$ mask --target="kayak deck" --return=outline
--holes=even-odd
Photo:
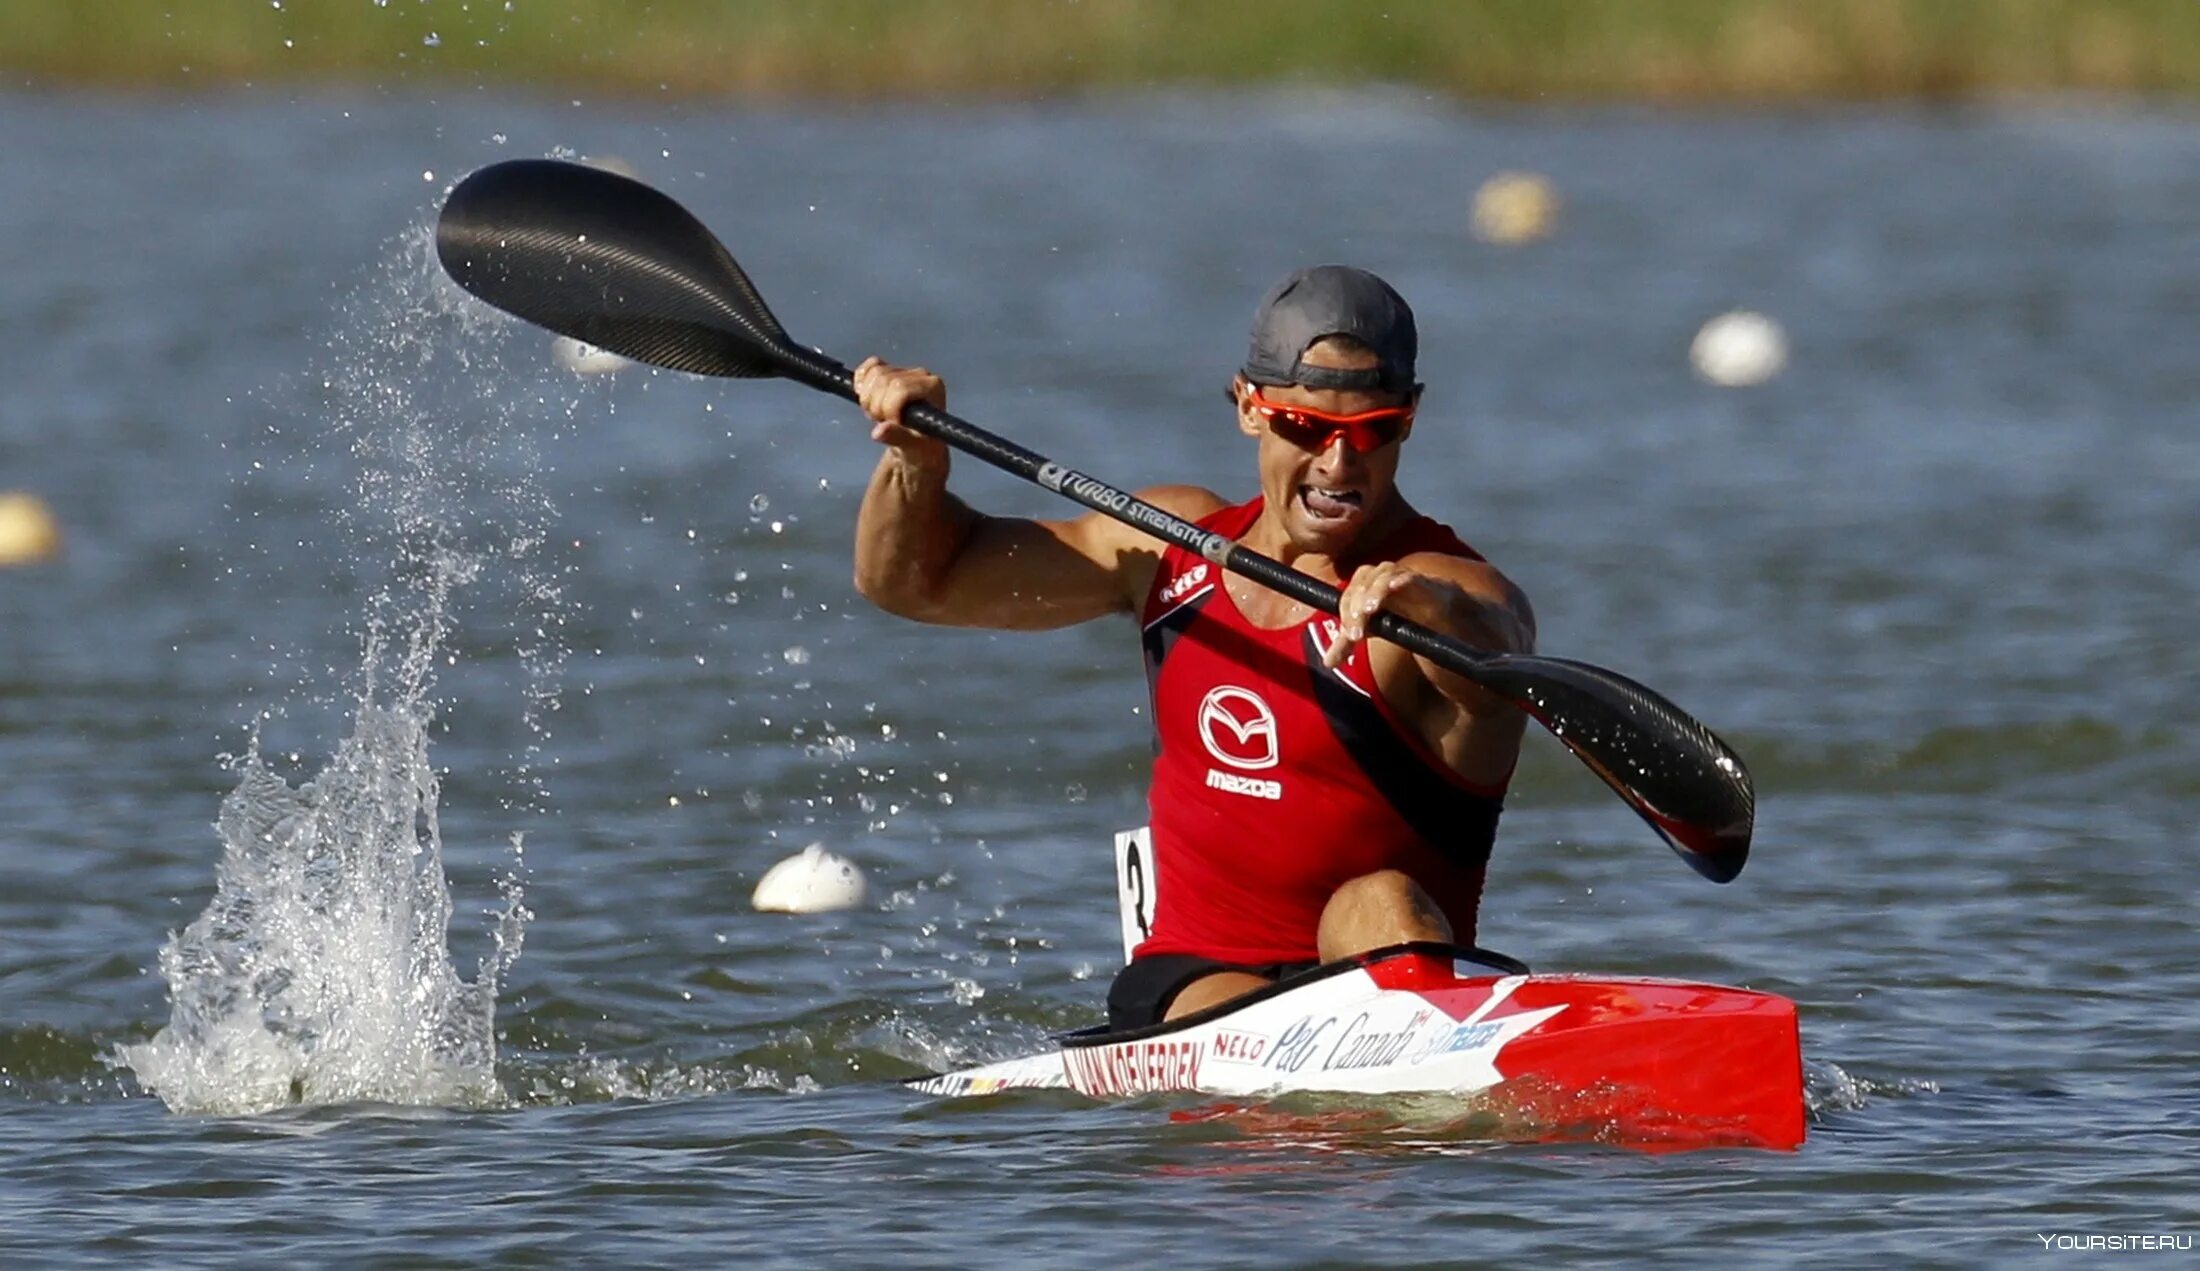
[[[1796,1148],[1805,1138],[1802,1067],[1795,1005],[1773,994],[1676,980],[1502,973],[1470,949],[1412,943],[1332,963],[1183,1019],[1129,1031],[1088,1030],[1061,1037],[1056,1049],[909,1082],[927,1093],[962,1097],[1023,1088],[1065,1088],[1096,1097],[1182,1092],[1239,1096],[1302,1092],[1454,1095],[1556,1138],[1596,1137],[1646,1145]]]

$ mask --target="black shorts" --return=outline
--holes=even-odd
[[[1115,976],[1108,991],[1108,1026],[1114,1032],[1161,1022],[1174,998],[1194,980],[1215,972],[1230,971],[1246,973],[1273,980],[1318,966],[1315,961],[1289,962],[1253,965],[1234,964],[1191,954],[1158,954],[1134,959]]]

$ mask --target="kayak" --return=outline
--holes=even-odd
[[[1552,1140],[1590,1139],[1652,1147],[1738,1146],[1794,1150],[1805,1138],[1803,1075],[1795,1004],[1779,995],[1680,980],[1536,974],[1499,954],[1441,944],[1398,945],[1320,966],[1208,1010],[1161,1024],[1118,1032],[1096,1027],[1060,1036],[1049,1050],[967,1069],[912,1079],[908,1084],[928,1094],[965,1098],[1021,1089],[1066,1089],[1097,1098],[1176,1093],[1235,1096],[1317,1093],[1456,1096],[1464,1113],[1495,1114],[1510,1136]]]

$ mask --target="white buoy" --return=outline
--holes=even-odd
[[[1472,212],[1472,229],[1477,239],[1503,245],[1518,245],[1548,236],[1554,230],[1561,200],[1551,180],[1539,174],[1526,172],[1499,172],[1484,182],[1475,195]]]
[[[863,904],[868,892],[864,874],[852,861],[827,851],[821,843],[812,843],[800,852],[776,863],[760,879],[752,895],[752,907],[762,912],[815,913],[848,909]]]
[[[562,369],[579,374],[604,374],[619,371],[633,364],[630,360],[620,355],[566,336],[557,336],[552,343],[552,358]],[[615,155],[585,156],[578,161],[588,166],[632,179],[639,176],[633,164]]]
[[[46,562],[60,553],[62,537],[58,522],[46,504],[36,496],[25,492],[0,492],[0,567],[28,565]]]
[[[566,336],[557,336],[552,343],[553,359],[564,369],[578,374],[599,374],[617,371],[631,364],[629,360],[620,355]]]
[[[1690,361],[1697,375],[1710,383],[1731,388],[1763,384],[1784,370],[1788,356],[1788,340],[1779,323],[1757,311],[1737,310],[1714,317],[1699,330],[1690,347]]]
[[[640,177],[638,171],[633,164],[616,155],[595,155],[582,157],[580,162],[595,168],[632,179]]]

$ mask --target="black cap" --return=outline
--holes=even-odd
[[[1337,389],[1378,389],[1403,393],[1416,391],[1417,330],[1411,309],[1397,292],[1376,275],[1347,265],[1321,265],[1294,272],[1265,294],[1254,314],[1248,357],[1241,371],[1247,380],[1260,385]],[[1305,366],[1300,359],[1307,347],[1332,334],[1353,337],[1371,348],[1380,360],[1377,368],[1351,370]]]

